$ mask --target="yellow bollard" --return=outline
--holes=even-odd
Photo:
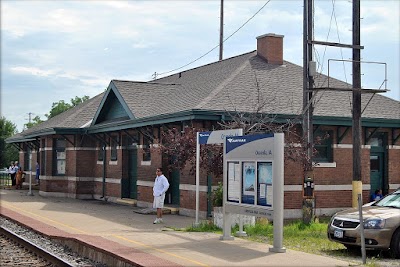
[[[358,194],[361,194],[362,197],[362,181],[353,181],[352,184],[352,206],[353,208],[357,208],[358,206]]]

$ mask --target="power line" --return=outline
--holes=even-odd
[[[340,43],[339,27],[338,26],[336,14],[335,9],[336,0],[333,0],[331,1],[332,5],[332,11],[330,19],[330,23],[328,33],[326,39],[328,41],[332,25],[332,19],[334,18],[336,26],[336,30],[337,36],[339,43]],[[320,63],[317,65],[321,66],[320,72],[322,73],[323,69],[324,60],[326,52],[327,46],[325,46],[325,47],[321,63],[317,62]],[[344,71],[345,80],[346,84],[348,84],[347,80],[346,69],[344,62],[342,62]],[[326,91],[324,91],[316,102],[317,103],[321,100],[325,92]],[[343,55],[343,51],[341,47],[340,50],[342,60],[344,59]],[[350,108],[351,110],[351,102],[350,97],[349,95]],[[326,79],[322,82],[324,83]],[[326,78],[329,79],[329,78],[330,77]]]
[[[156,80],[157,76],[158,76],[170,73],[176,71],[185,67],[199,60],[207,55],[220,46],[219,44],[201,56],[194,60],[180,67],[166,72],[160,73],[154,73],[153,76]],[[226,41],[235,34],[242,28],[252,19],[272,0],[268,0],[258,11],[254,14],[243,24],[235,31],[230,35],[228,37],[224,39],[222,43],[223,43]]]

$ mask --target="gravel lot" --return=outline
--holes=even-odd
[[[85,266],[106,267],[106,265],[99,263],[83,257],[73,252],[67,248],[57,243],[52,241],[52,240],[33,231],[25,228],[3,217],[0,217],[0,224],[5,228],[16,233],[21,236],[35,244],[41,247],[63,259],[69,262],[74,264],[76,266]]]

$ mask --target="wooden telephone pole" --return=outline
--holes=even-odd
[[[313,126],[312,119],[313,111],[312,98],[313,94],[312,90],[314,81],[313,80],[313,74],[314,70],[312,70],[314,64],[312,64],[313,60],[313,45],[311,41],[313,40],[313,17],[312,13],[313,9],[313,0],[304,0],[304,13],[303,36],[303,131],[307,145],[307,154],[309,161],[308,167],[307,165],[304,171],[310,171],[312,168],[313,140]]]
[[[223,58],[223,16],[224,12],[223,7],[223,0],[221,0],[220,15],[220,30],[219,47],[219,60],[220,62]]]
[[[360,45],[360,0],[353,0],[353,17],[352,28],[353,36],[351,45],[318,41],[313,40],[313,14],[312,16],[314,0],[304,0],[303,49],[303,132],[307,145],[307,153],[312,164],[313,140],[313,125],[312,121],[313,111],[312,101],[314,96],[312,92],[316,90],[324,90],[341,89],[339,88],[332,88],[326,87],[322,88],[313,88],[313,73],[315,73],[315,62],[313,62],[313,45],[326,45],[347,48],[351,48],[353,52],[352,63],[352,69],[353,73],[352,78],[352,132],[353,154],[353,168],[352,191],[352,206],[357,208],[358,194],[362,194],[361,167],[361,143],[362,139],[361,132],[362,132],[361,121],[361,51],[364,47]],[[304,171],[309,171],[306,167]],[[376,90],[370,90],[376,93]]]
[[[352,79],[353,84],[352,101],[353,104],[352,109],[352,132],[353,154],[353,170],[352,193],[352,206],[357,208],[358,194],[362,194],[361,167],[361,142],[362,138],[361,133],[362,129],[361,124],[361,63],[360,65],[361,57],[361,51],[359,47],[360,45],[360,0],[353,0],[353,25],[352,29],[353,33],[353,52],[352,60],[353,58],[352,67],[353,74]]]

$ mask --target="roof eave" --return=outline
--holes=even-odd
[[[321,125],[344,126],[352,126],[353,123],[352,118],[348,117],[344,117],[324,116],[313,116],[313,124]],[[373,118],[361,118],[361,121],[362,127],[369,127],[392,128],[399,128],[400,123],[400,119],[395,119]]]
[[[88,129],[88,134],[115,131],[127,129],[143,127],[144,126],[165,124],[190,120],[220,120],[223,115],[223,112],[210,111],[204,110],[188,110],[170,114],[165,114],[137,119],[124,121],[115,123],[110,123],[102,125],[97,125],[93,126]]]
[[[47,129],[43,129],[27,134],[23,134],[22,136],[15,138],[11,137],[6,139],[6,143],[14,143],[27,142],[32,141],[32,140],[42,136],[53,135],[60,134],[58,135],[63,135],[70,134],[68,135],[75,134],[83,134],[87,128],[45,128]]]

